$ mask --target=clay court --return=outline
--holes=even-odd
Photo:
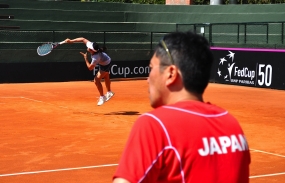
[[[112,181],[112,176],[115,170],[129,133],[134,122],[139,115],[151,110],[148,99],[147,84],[146,80],[132,80],[128,81],[114,81],[111,88],[115,93],[114,97],[102,106],[97,106],[98,93],[93,83],[89,81],[72,82],[42,83],[0,84],[0,116],[1,122],[0,135],[0,182],[7,183],[21,183],[25,182],[34,183],[50,182],[55,183],[90,183],[107,183]],[[211,83],[207,89],[204,100],[225,108],[239,120],[247,137],[251,152],[250,183],[280,183],[285,182],[285,109],[284,105],[285,97],[285,91],[281,90],[266,89],[216,84]]]

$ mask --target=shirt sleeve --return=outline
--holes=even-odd
[[[96,65],[95,66],[99,63],[99,61],[97,57],[91,57],[91,59],[92,59],[90,64],[92,65]]]
[[[147,182],[151,182],[157,179],[161,165],[161,157],[160,156],[163,149],[166,144],[162,144],[165,142],[165,135],[162,131],[162,128],[156,120],[149,116],[141,115],[134,124],[130,134],[118,167],[113,178],[123,178],[131,182],[140,182],[138,181]]]

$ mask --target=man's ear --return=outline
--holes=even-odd
[[[168,86],[175,82],[178,78],[179,76],[178,68],[174,65],[170,65],[166,70],[166,74],[165,72],[167,78],[166,79],[166,86]]]

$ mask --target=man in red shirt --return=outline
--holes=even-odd
[[[113,178],[113,183],[133,183],[137,182],[150,183],[158,182],[189,183],[249,183],[249,173],[250,157],[249,148],[244,133],[237,120],[225,110],[219,107],[203,101],[203,93],[208,84],[213,60],[208,41],[202,36],[189,32],[174,32],[165,35],[156,48],[150,63],[151,70],[148,79],[150,103],[154,110],[148,113],[141,115],[134,124],[118,167]]]

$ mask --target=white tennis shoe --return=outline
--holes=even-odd
[[[107,101],[113,97],[115,93],[111,91],[109,91],[105,94],[106,100]]]
[[[106,97],[104,96],[100,96],[99,100],[98,101],[97,105],[100,106],[105,103],[106,99]]]

